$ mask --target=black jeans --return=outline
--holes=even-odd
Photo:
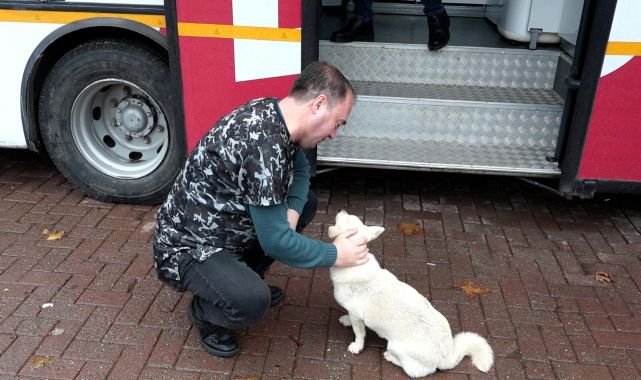
[[[206,327],[207,323],[232,329],[241,329],[259,320],[270,306],[270,291],[268,286],[263,280],[264,275],[274,260],[263,252],[258,244],[256,248],[239,255],[227,250],[216,253],[201,262],[197,261],[189,254],[183,254],[179,263],[179,269],[183,288],[193,294],[192,302],[190,307],[195,324],[199,327]],[[308,195],[308,199],[300,216],[296,230],[300,232],[310,223],[316,214],[317,206],[317,197],[310,191]]]

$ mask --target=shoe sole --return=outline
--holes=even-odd
[[[435,46],[430,46],[428,43],[428,49],[431,51],[435,51],[440,49],[446,46],[450,39],[450,37],[448,37],[446,41],[443,43],[439,45]]]
[[[240,352],[240,348],[235,349],[237,350],[229,351],[221,351],[213,349],[212,348],[205,345],[201,339],[200,343],[201,345],[205,350],[205,351],[214,356],[224,358],[232,357],[238,355]]]
[[[199,341],[201,346],[203,347],[205,351],[214,356],[225,358],[235,356],[240,352],[240,347],[232,351],[222,351],[213,349],[205,344],[199,337]],[[188,317],[196,329],[197,327],[195,321],[195,319],[192,314],[191,308],[187,308],[187,313]]]
[[[270,302],[270,306],[274,306],[277,305],[282,302],[284,298],[284,294],[282,292],[280,296],[276,298],[271,300]]]

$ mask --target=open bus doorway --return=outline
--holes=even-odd
[[[347,127],[342,129],[342,137],[318,147],[318,165],[394,168],[506,175],[525,177],[547,178],[557,181],[561,175],[560,161],[564,152],[561,148],[566,131],[563,125],[565,100],[568,93],[565,78],[571,70],[584,0],[553,1],[514,0],[443,1],[451,20],[449,44],[440,51],[432,52],[427,49],[428,28],[420,1],[373,2],[375,38],[373,42],[332,43],[328,41],[331,34],[350,18],[353,7],[351,2],[324,0],[319,25],[319,58],[338,66],[355,85],[359,97]]]

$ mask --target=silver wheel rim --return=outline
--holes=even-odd
[[[95,168],[108,176],[124,179],[134,179],[144,177],[159,167],[168,153],[169,138],[166,117],[157,102],[143,90],[131,82],[118,79],[104,79],[92,83],[83,89],[74,101],[71,114],[71,129],[74,142],[85,159]]]

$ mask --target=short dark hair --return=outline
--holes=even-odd
[[[352,86],[339,69],[325,62],[316,61],[309,64],[301,73],[295,81],[288,95],[298,102],[307,102],[311,101],[324,92],[328,98],[329,105],[332,106],[344,100],[349,92],[352,94],[355,100],[356,95]]]

